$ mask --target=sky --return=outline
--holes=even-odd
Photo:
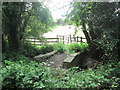
[[[80,1],[78,2],[82,1],[80,2],[85,1],[83,2],[87,1],[91,1],[89,0],[41,0],[39,1],[43,1],[46,7],[47,6],[48,7],[52,14],[54,20],[61,18],[65,19],[63,18],[66,18],[62,16],[66,16],[64,15],[68,12],[66,11],[71,11],[69,9],[70,5],[68,4],[72,1]],[[109,0],[100,0],[101,1],[104,2]],[[93,1],[97,1],[97,0],[92,0]],[[118,1],[120,0],[116,0],[114,1]],[[114,0],[110,0],[112,1]],[[98,1],[99,2],[99,1],[98,0]]]
[[[56,20],[60,18],[64,19],[66,14],[69,10],[70,5],[69,4],[71,0],[47,0],[43,3],[46,4],[44,5],[48,7],[51,13],[54,20]]]

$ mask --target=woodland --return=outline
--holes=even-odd
[[[120,26],[120,2],[71,2],[72,9],[66,16],[63,24],[73,25],[77,27],[83,27],[81,29],[85,36],[87,43],[83,43],[79,44],[77,43],[73,43],[69,45],[66,45],[60,42],[55,44],[47,44],[43,35],[43,34],[51,30],[50,28],[55,26],[56,24],[53,19],[52,15],[48,7],[41,2],[3,2],[2,5],[2,67],[0,70],[2,76],[0,80],[2,80],[2,85],[3,89],[6,88],[41,88],[45,89],[49,88],[53,89],[54,88],[72,88],[77,89],[75,88],[85,89],[92,90],[90,89],[101,90],[118,90],[120,87],[120,30],[119,32]],[[51,51],[56,51],[57,54],[66,52],[70,54],[78,52],[82,52],[85,53],[84,56],[92,59],[96,62],[92,68],[87,65],[84,67],[79,66],[77,67],[72,67],[67,69],[63,68],[51,68],[47,62],[37,62],[32,59],[37,55],[49,53]],[[33,37],[46,42],[46,44],[37,46],[30,43],[25,40]]]

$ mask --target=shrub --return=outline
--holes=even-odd
[[[35,48],[32,44],[28,43],[26,43],[22,45],[19,51],[19,53],[20,53],[26,56],[27,57],[33,57],[39,53],[39,50]]]
[[[68,48],[66,48],[68,53],[72,53],[84,51],[86,48],[87,50],[88,44],[86,43],[80,43],[82,44],[75,43],[71,43],[71,44],[66,47]]]
[[[53,46],[48,44],[43,45],[39,46],[39,47],[35,45],[35,46],[29,43],[25,43],[27,44],[23,44],[19,52],[27,57],[33,57],[40,54],[45,54],[50,52],[53,51]]]
[[[81,51],[83,51],[87,49],[88,45],[87,43],[81,43],[82,44],[79,44],[80,49],[81,47]]]
[[[86,70],[81,70],[83,69],[78,70],[78,67],[74,67],[69,69],[49,68],[47,63],[39,63],[33,62],[27,63],[22,61],[16,62],[11,62],[6,60],[5,63],[7,65],[0,70],[3,75],[3,88],[5,87],[9,88],[13,87],[22,88],[74,88],[89,89],[93,89],[91,88],[97,89],[101,89],[99,90],[106,89],[115,89],[113,90],[119,89],[120,85],[119,86],[120,81],[120,77],[119,79],[120,73],[120,62],[114,62],[108,63],[104,65],[101,65],[97,67],[97,70],[90,69]]]
[[[46,45],[43,45],[38,49],[40,54],[45,54],[50,52],[54,50],[52,45],[48,44],[44,44]]]
[[[29,43],[26,43],[22,45],[19,51],[9,51],[5,53],[3,53],[2,58],[3,60],[7,59],[6,60],[14,61],[19,60],[28,60],[28,58],[31,59],[35,56],[41,54],[45,54],[51,52],[49,51],[53,51],[53,47],[54,46],[50,45],[45,44],[47,45],[43,45],[39,47],[37,47]]]
[[[65,50],[65,44],[64,44],[61,42],[60,42],[56,44],[53,44],[54,50],[60,53],[63,53]]]
[[[29,88],[38,86],[41,87],[39,88],[44,87],[42,80],[43,82],[43,76],[45,72],[47,69],[48,68],[40,67],[44,64],[39,64],[35,62],[27,63],[22,61],[16,62],[12,62],[5,60],[6,65],[5,69],[4,67],[2,71],[3,75],[3,89],[4,87],[11,88],[16,88],[14,87],[21,88]]]
[[[10,61],[25,60],[26,62],[28,59],[28,57],[26,57],[23,55],[17,52],[13,51],[8,53],[3,53],[2,56],[2,60],[6,60],[6,59]]]

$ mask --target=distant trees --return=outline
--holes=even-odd
[[[89,51],[91,55],[91,57],[98,56],[98,58],[101,57],[103,61],[103,57],[106,61],[106,59],[111,59],[116,58],[114,59],[118,58],[117,47],[117,45],[119,42],[120,41],[118,37],[119,37],[120,33],[118,32],[118,28],[120,23],[119,21],[118,6],[119,3],[115,2],[85,2],[77,3],[79,2],[74,2],[73,5],[73,9],[68,16],[70,21],[75,25],[78,26],[82,25],[82,29],[86,37],[87,41],[89,45]],[[102,56],[99,55],[102,54]]]
[[[63,25],[64,24],[64,20],[60,18],[59,20],[58,18],[56,24],[61,25],[59,24]]]
[[[43,7],[43,4],[39,2],[31,2],[33,3],[27,2],[3,2],[2,9],[3,12],[2,15],[3,13],[2,17],[3,15],[2,24],[3,22],[2,27],[3,31],[2,35],[3,39],[2,37],[3,41],[2,39],[3,45],[3,51],[5,50],[5,46],[7,46],[8,44],[9,49],[16,50],[18,50],[20,47],[25,38],[29,36],[38,37],[42,35],[42,34],[48,30],[48,25],[50,25],[52,21],[51,13],[49,11],[44,5]]]

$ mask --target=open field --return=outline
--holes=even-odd
[[[67,25],[63,26],[56,26],[55,28],[51,28],[53,29],[47,33],[46,32],[43,36],[47,38],[53,38],[57,37],[57,35],[67,36],[72,35],[74,35],[75,31],[75,26],[70,25]],[[77,31],[76,36],[83,37],[85,37],[82,31],[83,30],[78,30],[78,33]]]

